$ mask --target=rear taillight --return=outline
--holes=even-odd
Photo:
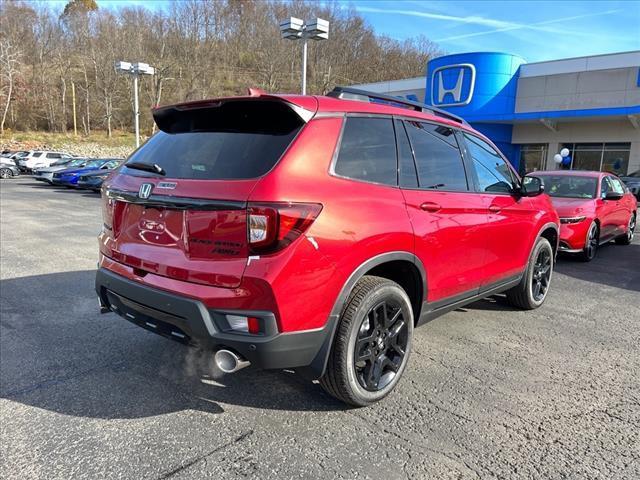
[[[264,254],[273,253],[283,249],[305,232],[317,217],[322,209],[322,205],[318,204],[296,203],[250,203],[248,209],[249,217],[248,222],[249,226],[248,230],[249,242],[251,253]]]
[[[103,194],[102,199],[103,227],[107,230],[111,231],[113,226],[113,220],[114,208],[115,200],[114,200]]]
[[[227,314],[225,316],[231,331],[247,333],[257,335],[263,333],[262,323],[262,319],[257,317]]]

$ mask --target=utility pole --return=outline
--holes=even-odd
[[[75,84],[73,81],[72,83],[72,100],[73,118],[73,122],[74,136],[77,137],[77,127],[76,106]]]
[[[138,75],[133,75],[134,91],[134,116],[135,130],[136,148],[140,147],[139,128],[139,111],[138,88]]]

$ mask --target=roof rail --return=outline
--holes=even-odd
[[[403,108],[409,108],[416,111],[427,113],[454,121],[465,125],[469,125],[467,121],[458,116],[441,109],[418,102],[398,97],[347,87],[336,86],[327,96],[340,99],[362,101],[376,103],[388,103]]]

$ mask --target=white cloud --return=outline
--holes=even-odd
[[[514,24],[513,26],[483,31],[451,36],[434,40],[437,42],[444,42],[485,35],[496,33],[523,29],[545,31],[553,33],[559,33],[575,35],[593,36],[593,32],[587,31],[569,31],[565,28],[559,29],[550,29],[546,27],[548,25],[580,19],[591,17],[601,16],[620,12],[622,10],[610,10],[606,11],[560,18],[534,23],[528,25],[522,24]]]
[[[611,10],[559,18],[528,24],[495,19],[477,15],[461,16],[405,9],[392,9],[363,6],[356,6],[358,11],[366,13],[370,13],[391,14],[451,22],[461,25],[476,25],[490,27],[492,29],[451,36],[445,38],[435,39],[436,42],[445,42],[497,33],[524,29],[529,30],[560,34],[585,35],[592,35],[592,32],[572,32],[567,30],[565,26],[558,28],[551,26],[553,24],[575,20],[583,18],[599,16],[620,12],[622,10]]]

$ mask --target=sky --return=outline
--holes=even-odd
[[[336,0],[343,8],[354,7],[377,32],[401,40],[422,35],[435,42],[447,53],[456,53],[476,51],[500,51],[519,55],[530,62],[634,50],[640,50],[640,0],[606,1],[585,0],[541,1],[500,1],[460,0],[453,1],[397,0]],[[141,5],[151,9],[165,9],[171,0],[98,0],[99,5],[108,7],[121,6],[127,4]],[[66,0],[54,0],[50,3],[65,4]]]
[[[408,1],[363,0],[355,2],[343,2],[353,6],[380,33],[399,39],[423,35],[435,42],[447,53],[456,53],[476,51],[500,51],[519,55],[531,62],[623,51],[640,50],[640,1],[459,1]]]

